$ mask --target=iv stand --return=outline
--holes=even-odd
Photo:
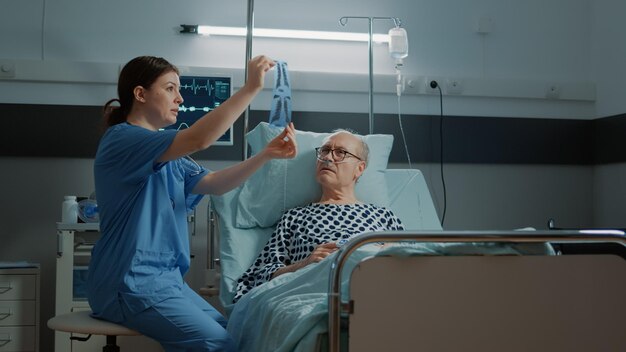
[[[401,23],[400,19],[396,17],[374,17],[352,16],[344,16],[339,19],[340,26],[346,26],[349,19],[367,19],[369,22],[368,51],[369,51],[369,133],[372,134],[374,129],[373,108],[373,48],[372,44],[373,32],[373,20],[392,20],[396,27],[400,27]]]
[[[248,0],[247,15],[247,23],[246,46],[246,58],[244,64],[245,69],[244,72],[244,85],[247,81],[248,77],[248,63],[252,57],[252,42],[254,23],[254,0]],[[249,120],[250,106],[249,104],[244,113],[243,130],[242,136],[243,146],[243,153],[242,160],[246,160],[248,157],[248,145],[246,136],[249,128]]]

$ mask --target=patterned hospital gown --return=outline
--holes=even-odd
[[[303,260],[320,244],[348,239],[356,235],[373,231],[404,230],[402,223],[389,209],[369,204],[353,204],[345,205],[312,203],[306,206],[294,208],[284,213],[271,237],[251,267],[239,278],[233,302],[237,302],[241,297],[253,288],[270,280],[274,272],[280,268]]]

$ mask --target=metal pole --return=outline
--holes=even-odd
[[[368,48],[369,80],[369,134],[372,134],[374,130],[373,100],[373,47],[372,43],[373,39],[373,20],[392,20],[396,26],[399,26],[401,22],[399,18],[395,17],[374,17],[352,16],[344,16],[339,19],[340,25],[345,26],[349,19],[367,19],[369,22]]]
[[[369,33],[368,40],[369,62],[369,134],[373,134],[374,128],[373,105],[373,47],[372,43],[373,31],[373,18],[369,17]]]
[[[244,64],[244,85],[247,81],[248,77],[248,63],[252,57],[252,43],[254,24],[254,0],[248,0],[247,19],[246,49],[246,58]],[[242,134],[243,147],[242,156],[242,160],[246,160],[248,156],[248,145],[246,135],[248,131],[249,127],[249,120],[250,106],[248,106],[244,113],[243,129]]]

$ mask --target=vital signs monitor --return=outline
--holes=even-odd
[[[168,129],[184,129],[189,127],[205,114],[216,108],[231,96],[232,92],[232,81],[231,77],[203,76],[198,76],[184,75],[180,77],[180,93],[184,101],[179,107],[179,111],[176,123],[165,128]],[[233,129],[232,126],[213,145],[233,145]]]

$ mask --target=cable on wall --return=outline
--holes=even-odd
[[[444,119],[443,112],[443,106],[442,91],[440,85],[434,80],[430,82],[430,87],[433,89],[438,89],[439,94],[440,112],[440,124],[439,128],[440,138],[440,172],[443,191],[443,208],[441,220],[441,225],[443,228],[445,220],[447,208],[447,193],[445,180],[444,173],[444,166],[443,155],[444,151],[443,146],[444,146],[443,139],[443,123]]]

